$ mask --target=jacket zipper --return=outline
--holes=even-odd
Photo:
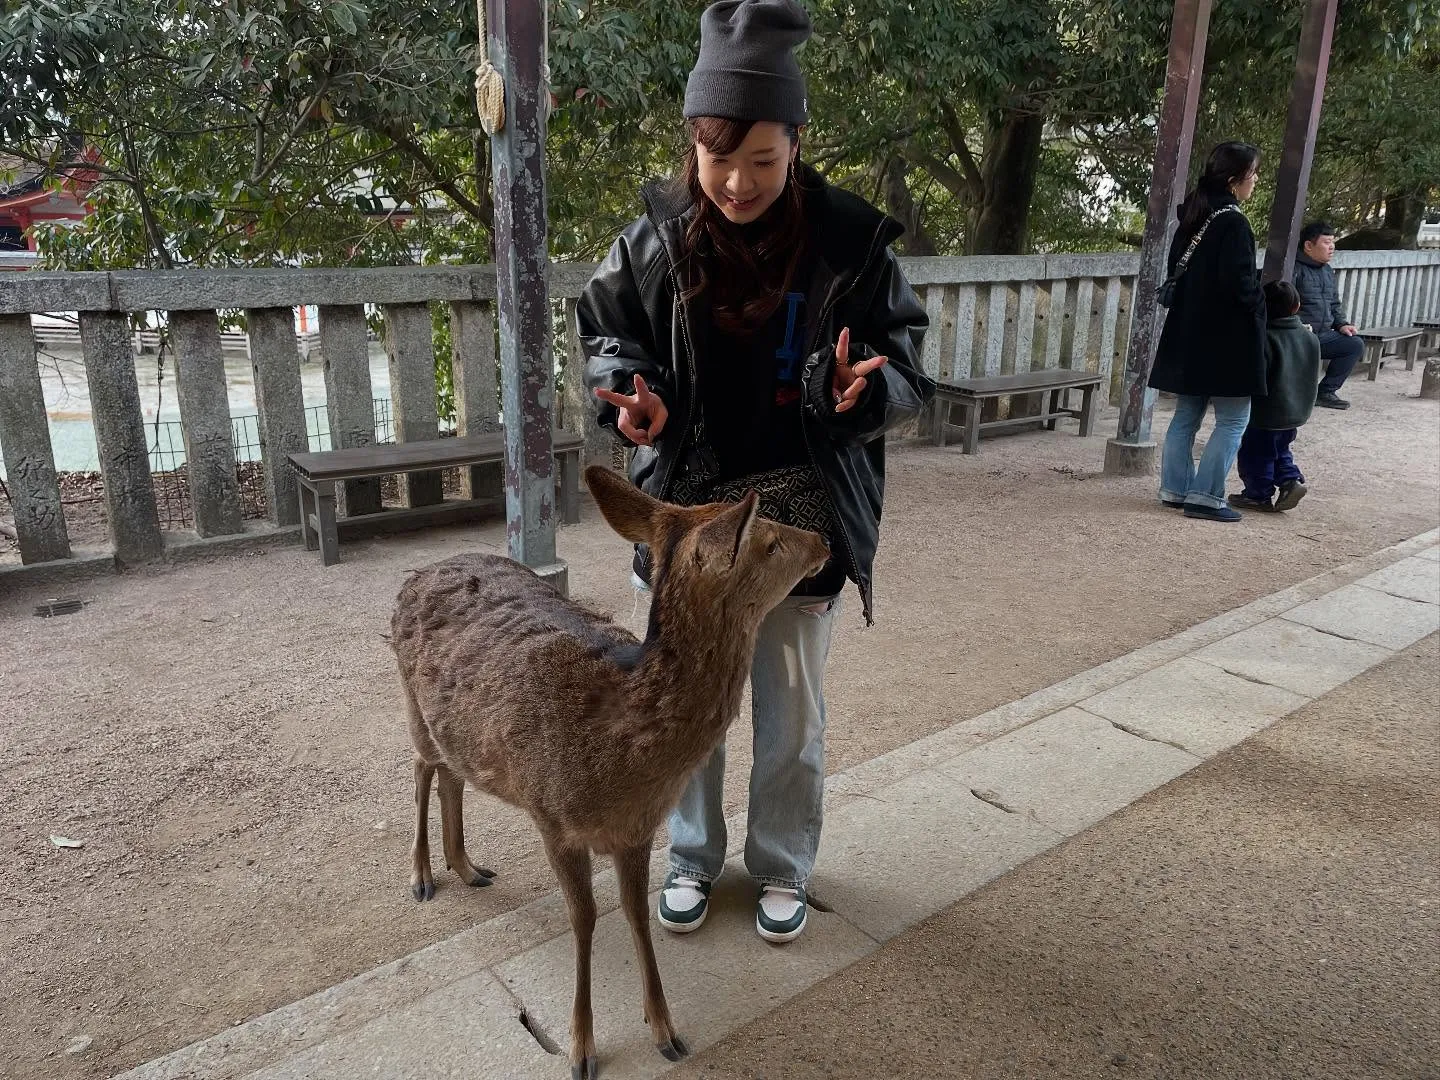
[[[681,433],[678,448],[661,479],[661,484],[656,496],[663,501],[667,497],[674,469],[684,455],[686,440],[695,424],[695,411],[698,399],[696,390],[697,380],[693,346],[688,331],[688,312],[682,299],[678,274],[662,240],[661,249],[667,262],[667,270],[674,292],[676,315],[680,323],[680,331],[686,357],[689,380],[686,420],[686,427]]]
[[[808,430],[802,420],[802,434],[811,464],[820,480],[846,550],[846,554],[857,583],[862,589],[862,595],[868,610],[869,602],[865,585],[859,581],[860,573],[858,562],[843,516],[839,510],[838,502],[816,457]],[[823,328],[830,313],[841,297],[849,292],[859,280],[863,279],[876,251],[876,240],[882,235],[883,223],[872,238],[866,258],[859,271],[845,288],[834,290],[822,309],[816,328]],[[812,360],[801,378],[806,385],[814,374],[815,365]]]

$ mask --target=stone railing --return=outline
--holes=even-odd
[[[1342,251],[1335,255],[1333,264],[1337,271],[1339,294],[1347,315],[1358,327],[1409,326],[1414,320],[1440,317],[1440,250],[1413,251]]]
[[[136,375],[131,313],[165,311],[174,352],[195,532],[203,538],[243,533],[218,311],[243,310],[258,407],[265,503],[272,526],[292,526],[299,517],[294,483],[284,455],[308,448],[294,308],[317,307],[329,428],[334,447],[363,445],[375,439],[365,320],[367,306],[383,313],[396,440],[434,439],[438,429],[430,304],[449,306],[458,432],[492,431],[499,424],[494,270],[486,265],[322,270],[127,271],[83,273],[24,272],[0,275],[0,442],[23,563],[66,560],[71,554],[47,423],[31,314],[77,312],[112,544],[120,561],[141,561],[162,555],[168,542],[157,515]],[[1059,367],[1100,372],[1116,394],[1123,365],[1138,258],[1135,254],[902,259],[932,318],[921,359],[926,372],[941,379]],[[1342,293],[1357,323],[1395,325],[1440,312],[1440,252],[1375,252],[1337,255]],[[591,423],[581,375],[584,360],[574,329],[574,307],[592,266],[560,263],[551,268],[551,297],[566,318],[556,422],[586,437],[590,458],[610,460],[612,442]]]

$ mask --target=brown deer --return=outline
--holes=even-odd
[[[646,640],[566,599],[527,568],[500,556],[460,555],[416,572],[399,592],[391,628],[415,749],[416,824],[410,889],[419,901],[435,895],[426,833],[430,784],[438,780],[446,861],[468,885],[487,886],[494,873],[474,866],[465,852],[461,809],[464,782],[526,810],[535,821],[566,899],[575,939],[575,991],[571,1021],[570,1063],[576,1080],[592,1080],[598,1073],[591,1006],[591,950],[596,911],[591,885],[591,852],[612,856],[642,975],[645,1015],[659,1052],[674,1062],[690,1052],[673,1027],[649,933],[648,870],[654,835],[693,771],[714,750],[737,711],[761,621],[803,578],[819,571],[829,554],[819,535],[759,518],[753,491],[742,502],[682,508],[656,501],[607,468],[588,468],[586,483],[607,522],[626,540],[649,545],[656,559]]]

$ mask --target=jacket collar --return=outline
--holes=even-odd
[[[1270,329],[1300,329],[1304,326],[1298,314],[1293,314],[1269,320],[1268,325]]]
[[[1297,254],[1296,258],[1297,262],[1309,267],[1318,269],[1328,267],[1329,263],[1322,263],[1313,259],[1305,253],[1302,248]]]

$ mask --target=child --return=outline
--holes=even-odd
[[[1237,463],[1244,490],[1228,500],[1236,508],[1282,513],[1294,508],[1309,491],[1290,451],[1299,427],[1309,419],[1314,407],[1321,366],[1319,341],[1299,319],[1300,298],[1293,284],[1279,280],[1263,286],[1268,320],[1266,335],[1267,395],[1254,398],[1250,420],[1241,442]]]

